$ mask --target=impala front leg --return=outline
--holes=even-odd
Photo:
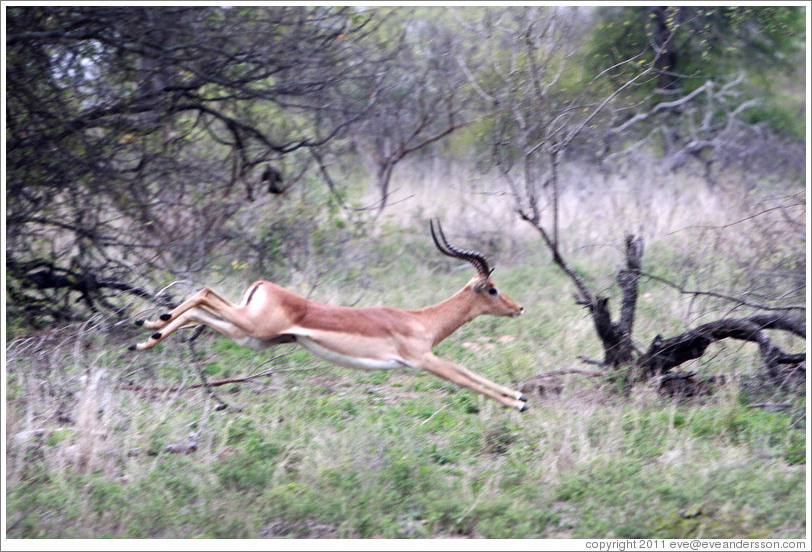
[[[461,365],[454,364],[455,369],[475,382],[488,388],[495,390],[505,396],[524,402],[528,401],[523,393],[519,391],[511,389],[505,386],[501,385],[475,373]]]
[[[490,388],[470,377],[467,373],[474,374],[465,368],[431,354],[427,354],[417,365],[435,375],[458,385],[469,389],[495,400],[508,407],[515,408],[521,412],[529,409],[524,397],[518,392],[503,388],[512,394],[517,393],[521,398],[513,398]],[[477,376],[481,380],[490,381]]]

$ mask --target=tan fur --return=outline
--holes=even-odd
[[[271,282],[259,281],[251,284],[239,305],[228,302],[209,288],[204,289],[157,321],[140,321],[144,328],[161,331],[131,348],[138,350],[151,349],[175,331],[188,324],[203,324],[247,347],[261,349],[295,341],[312,352],[338,364],[363,369],[418,367],[440,377],[494,399],[507,406],[523,410],[527,408],[521,392],[495,383],[455,363],[438,358],[432,353],[432,349],[460,327],[480,315],[519,316],[524,310],[508,296],[495,289],[492,279],[481,275],[472,279],[464,288],[443,302],[419,310],[408,310],[385,307],[357,308],[331,305],[309,300]]]

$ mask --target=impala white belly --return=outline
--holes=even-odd
[[[338,365],[351,368],[369,370],[394,369],[402,368],[408,364],[401,359],[395,358],[388,360],[383,360],[361,357],[350,356],[333,351],[322,346],[313,340],[305,336],[297,335],[295,341],[304,347],[314,354]]]
[[[271,340],[261,340],[261,339],[249,336],[237,338],[233,339],[238,345],[257,351],[263,350],[275,346],[279,344],[279,342]]]

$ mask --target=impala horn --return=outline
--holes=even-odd
[[[435,232],[434,220],[430,220],[430,228],[433,240],[436,246],[440,252],[448,256],[466,261],[470,263],[477,269],[478,273],[483,279],[487,279],[493,270],[489,266],[488,262],[482,254],[478,252],[462,250],[450,244],[446,238],[441,227],[439,220],[437,222],[437,227]]]

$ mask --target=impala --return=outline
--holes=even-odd
[[[131,351],[150,349],[180,328],[190,324],[202,324],[232,339],[240,345],[258,350],[285,343],[296,343],[331,362],[347,367],[365,369],[420,368],[460,386],[470,389],[520,411],[528,410],[525,396],[519,391],[500,385],[457,364],[433,355],[432,349],[464,324],[483,314],[518,317],[524,309],[495,286],[487,260],[478,252],[462,250],[448,243],[439,223],[430,222],[430,231],[435,244],[442,254],[470,262],[478,272],[460,291],[438,304],[416,310],[407,310],[385,307],[360,308],[331,305],[309,300],[268,281],[255,281],[246,291],[240,304],[232,304],[208,288],[204,288],[170,312],[163,314],[155,321],[137,320],[137,324],[151,330],[159,330],[143,342],[130,346]]]

